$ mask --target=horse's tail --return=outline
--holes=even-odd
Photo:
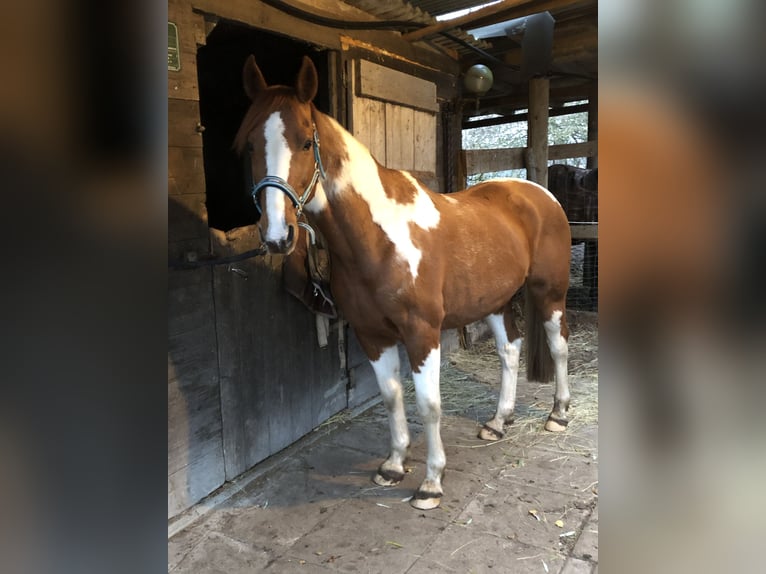
[[[553,381],[554,377],[554,363],[550,353],[544,323],[544,317],[535,303],[529,289],[525,288],[524,298],[525,302],[524,314],[525,318],[526,347],[527,353],[527,380],[545,383]]]

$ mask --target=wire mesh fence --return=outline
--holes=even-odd
[[[597,311],[598,305],[598,240],[584,240],[571,246],[570,281],[569,290],[567,296],[567,308],[572,309],[590,311]]]

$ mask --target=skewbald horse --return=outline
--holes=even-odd
[[[500,396],[496,414],[480,429],[479,438],[498,441],[513,418],[521,340],[510,299],[524,286],[529,381],[556,381],[553,408],[544,428],[551,431],[565,430],[568,420],[566,292],[568,288],[571,238],[567,219],[559,203],[547,189],[526,180],[493,180],[447,196],[429,191],[407,172],[383,168],[361,143],[330,117],[318,111],[312,102],[319,82],[313,62],[305,56],[294,87],[268,86],[252,55],[243,67],[244,88],[251,102],[234,142],[236,152],[249,151],[254,184],[253,196],[261,216],[257,225],[269,252],[287,254],[294,249],[304,217],[324,236],[331,259],[331,289],[341,312],[353,328],[374,369],[390,422],[391,451],[373,478],[378,485],[392,486],[403,479],[410,440],[404,406],[397,341],[403,342],[412,367],[417,407],[424,424],[427,447],[427,475],[410,502],[419,510],[439,507],[446,459],[440,435],[440,330],[460,327],[485,317],[494,335],[502,368]]]

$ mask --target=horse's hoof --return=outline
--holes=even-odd
[[[417,491],[410,501],[411,506],[420,510],[430,510],[439,507],[442,495],[441,493],[433,493],[421,491]]]
[[[404,478],[404,474],[405,473],[391,470],[379,469],[373,478],[373,482],[381,486],[395,486]]]
[[[483,440],[490,441],[496,441],[501,439],[504,437],[504,433],[502,431],[498,431],[492,428],[485,424],[479,431],[478,438]]]
[[[546,431],[555,432],[561,432],[565,431],[568,425],[568,421],[566,420],[549,417],[546,422],[544,427]]]

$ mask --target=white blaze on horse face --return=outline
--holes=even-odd
[[[424,230],[435,228],[439,223],[440,215],[432,200],[415,179],[407,172],[400,172],[415,189],[415,197],[411,203],[400,203],[387,196],[379,176],[378,167],[369,150],[344,130],[340,130],[349,158],[343,165],[331,193],[339,193],[350,185],[368,203],[373,221],[378,224],[395,247],[397,254],[408,263],[413,280],[417,278],[419,264],[422,258],[422,252],[414,245],[410,232],[410,224],[414,224]]]
[[[285,127],[280,112],[274,112],[266,121],[264,125],[265,147],[265,156],[267,175],[276,176],[288,181],[292,153],[284,135]],[[285,239],[289,233],[285,219],[285,196],[281,191],[267,186],[263,191],[266,201],[266,211],[268,219],[268,227],[264,232],[264,241],[277,241]]]

